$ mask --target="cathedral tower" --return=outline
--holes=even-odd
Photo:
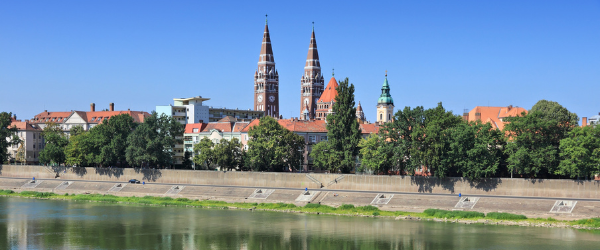
[[[377,123],[381,124],[386,123],[392,121],[394,114],[393,115],[394,109],[394,105],[393,100],[390,94],[390,89],[389,84],[387,78],[387,71],[386,71],[384,83],[382,87],[382,93],[378,99],[377,110]]]
[[[315,114],[317,107],[317,101],[323,92],[324,86],[324,79],[321,73],[319,58],[318,54],[313,21],[313,27],[307,58],[304,69],[304,73],[301,79],[301,94],[300,117],[303,117],[303,111],[308,107],[308,112],[309,119],[315,119]]]
[[[273,54],[267,20],[265,26],[257,71],[255,71],[254,80],[254,108],[258,111],[265,111],[265,115],[271,116],[275,118],[279,118],[279,104],[278,73],[275,68],[275,64]]]

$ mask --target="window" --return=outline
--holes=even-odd
[[[316,143],[316,136],[312,135],[310,136],[308,136],[308,141],[312,143]]]
[[[327,136],[321,136],[321,141],[327,141],[328,137],[327,139]]]
[[[384,114],[380,114],[380,120],[383,120],[382,115]]]
[[[36,145],[34,143],[33,146],[34,150],[36,147]]]
[[[248,140],[248,135],[246,134],[245,133],[244,138],[247,142]]]
[[[388,121],[391,121],[391,114],[388,114]]]
[[[184,138],[184,142],[185,141],[187,142],[192,141],[192,136],[185,136]]]
[[[197,133],[198,132],[198,128],[193,128],[193,133]]]
[[[36,135],[37,134],[33,133],[33,139],[36,139]]]

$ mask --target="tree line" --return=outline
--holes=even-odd
[[[80,126],[71,127],[68,135],[64,132],[60,125],[52,122],[46,123],[42,133],[45,145],[38,155],[40,164],[56,165],[106,167],[149,167],[162,168],[174,166],[173,158],[175,151],[175,144],[182,143],[181,137],[185,128],[173,118],[163,114],[159,115],[154,111],[150,116],[145,118],[144,123],[136,123],[128,113],[114,116],[93,127],[86,131]],[[1,128],[8,128],[8,125]]]
[[[406,107],[395,114],[393,122],[382,125],[378,133],[362,140],[360,144],[361,170],[383,173],[398,172],[411,174],[424,166],[433,176],[444,177],[465,177],[473,180],[490,177],[506,177],[514,175],[531,178],[591,178],[600,172],[600,126],[578,127],[578,116],[556,102],[541,100],[535,104],[528,113],[524,112],[518,116],[503,118],[508,122],[502,130],[495,129],[488,123],[463,121],[461,117],[446,111],[440,102],[436,108],[425,109],[421,106],[413,108]]]

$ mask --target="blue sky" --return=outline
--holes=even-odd
[[[299,116],[300,81],[309,45],[313,20],[322,68],[327,77],[334,67],[337,79],[348,77],[355,86],[356,100],[361,102],[369,120],[375,121],[376,104],[386,69],[397,110],[407,106],[433,107],[439,102],[457,114],[477,106],[518,106],[530,109],[539,99],[555,100],[581,117],[600,113],[600,1],[544,1],[298,1],[141,1],[0,1],[0,110],[16,113],[20,119],[28,119],[43,111],[87,110],[93,101],[100,110],[113,101],[117,110],[128,109],[150,111],[157,105],[168,105],[175,98],[201,95],[210,98],[206,105],[245,109],[253,107],[253,74],[257,67],[265,16],[269,13],[269,25],[276,64],[280,77],[280,112],[286,118]]]

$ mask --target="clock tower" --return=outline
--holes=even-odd
[[[254,109],[258,111],[264,111],[266,115],[276,118],[279,118],[279,94],[278,81],[279,79],[277,70],[275,69],[275,65],[267,21],[266,20],[261,49],[258,64],[258,68],[255,72],[254,79]]]
[[[315,119],[315,117],[317,106],[317,102],[324,90],[324,78],[321,74],[320,62],[318,54],[313,21],[313,26],[306,63],[305,62],[304,73],[301,79],[301,94],[300,117],[304,117],[304,110],[308,110],[308,117],[305,119]]]

